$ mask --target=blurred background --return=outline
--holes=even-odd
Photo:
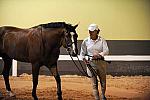
[[[78,23],[80,23],[78,28],[77,31],[79,35],[79,40],[83,40],[84,38],[88,36],[87,29],[88,25],[92,23],[94,23],[98,24],[101,30],[101,36],[108,40],[149,40],[150,38],[150,0],[0,0],[0,26],[9,25],[18,27],[23,28],[28,28],[42,23],[46,23],[60,21],[65,21],[66,23],[70,23],[74,25]]]

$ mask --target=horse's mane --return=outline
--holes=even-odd
[[[65,28],[69,29],[73,27],[71,24],[67,24],[64,22],[50,22],[52,23],[41,24],[37,26],[42,26],[44,28]],[[36,25],[35,27],[37,27]]]

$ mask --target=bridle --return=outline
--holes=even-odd
[[[82,68],[82,72],[81,70],[77,64],[74,60],[72,55],[71,54],[71,46],[76,43],[73,41],[73,43],[71,39],[71,43],[69,43],[67,37],[65,36],[66,50],[68,53],[71,59],[76,67],[83,76],[91,77],[89,76],[88,75],[83,67],[83,65],[82,65],[80,60],[79,59],[78,55],[74,56],[77,57],[79,63],[81,68]],[[73,35],[72,34],[72,36],[73,36]]]
[[[65,42],[66,50],[70,52],[73,44],[75,45],[74,39],[73,42],[72,39],[69,39],[65,36],[64,39],[65,37]],[[66,34],[70,34],[70,32],[66,32]],[[73,36],[74,35],[70,36],[73,37]],[[72,40],[70,41],[68,40]]]
[[[72,51],[71,50],[72,47],[71,47],[74,42],[71,41],[71,43],[69,43],[67,38],[65,37],[66,50],[68,51]]]

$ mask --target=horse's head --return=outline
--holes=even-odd
[[[74,26],[69,25],[67,26],[65,32],[64,33],[65,35],[63,43],[63,47],[66,48],[69,53],[73,56],[77,56],[78,52],[77,46],[77,42],[78,34],[76,32],[76,30],[75,30],[78,25],[78,24]]]

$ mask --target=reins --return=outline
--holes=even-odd
[[[83,67],[79,59],[78,56],[76,56],[78,58],[78,62],[79,62],[81,68],[82,68],[82,71],[80,69],[78,66],[75,62],[69,51],[67,51],[70,56],[75,66],[76,66],[77,69],[79,70],[79,71],[83,76],[90,77],[90,76],[88,76],[88,74],[86,72]],[[83,71],[83,72],[82,72]]]
[[[74,60],[73,57],[71,56],[70,51],[67,51],[76,67],[82,75],[88,77],[88,78],[91,78],[92,77],[87,74],[87,72],[84,70],[83,66],[80,60],[80,61],[78,56],[76,56],[81,68],[82,68],[82,71],[81,71],[81,69],[78,67]],[[87,67],[89,68],[90,71],[92,72],[92,74],[94,75],[94,77],[97,77],[98,74],[97,73],[92,67],[90,64],[87,64]],[[106,61],[107,63],[111,63],[110,61]],[[85,55],[89,57],[92,57],[93,56]],[[105,61],[104,59],[101,60]],[[83,71],[83,72],[82,72]]]
[[[86,65],[95,77],[97,77],[98,74],[97,73],[92,67],[90,64],[86,64]],[[77,55],[78,61],[79,63],[82,68],[82,69],[86,75],[87,77],[91,78],[91,76],[89,76],[83,68],[83,67]]]
[[[80,69],[75,62],[69,51],[67,51],[70,56],[77,69],[78,69],[81,74],[84,76],[88,77],[88,78],[91,78],[92,77],[87,74],[87,72],[84,70],[83,66],[80,60],[80,61],[78,56],[76,56],[78,60],[78,62],[79,62],[80,66],[82,68],[82,71]],[[92,67],[90,64],[87,64],[87,66],[94,76],[94,77],[97,77],[98,74],[97,73]],[[83,72],[82,72],[83,71]]]

